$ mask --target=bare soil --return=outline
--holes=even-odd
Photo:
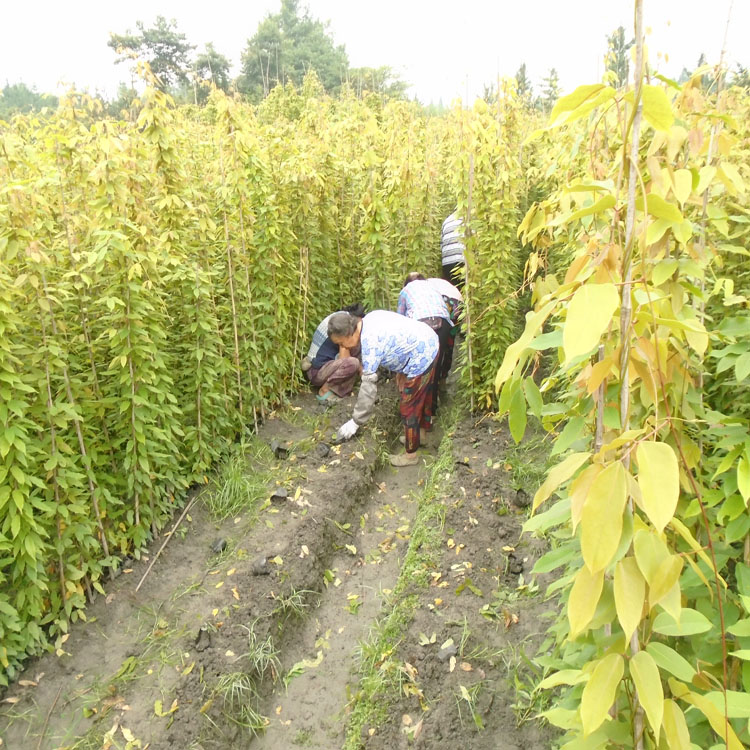
[[[383,465],[384,451],[400,449],[395,389],[385,386],[373,423],[356,439],[340,446],[330,446],[331,433],[351,414],[352,398],[324,411],[309,394],[269,417],[259,430],[259,439],[282,449],[272,464],[266,507],[215,523],[200,495],[137,593],[135,588],[165,537],[156,540],[142,560],[130,562],[87,611],[87,623],[77,623],[58,651],[32,661],[0,705],[2,749],[67,750],[201,748],[342,748],[350,710],[358,695],[360,644],[394,603],[391,596],[408,549],[419,496],[435,449],[424,451],[421,466],[396,470]],[[531,718],[532,707],[518,699],[513,682],[525,679],[523,653],[533,656],[549,621],[528,571],[544,550],[538,542],[518,538],[526,512],[513,505],[516,497],[503,456],[510,438],[498,422],[464,417],[453,435],[453,466],[443,482],[445,517],[440,545],[429,588],[413,586],[420,603],[395,648],[412,688],[381,697],[390,717],[384,725],[363,727],[361,745],[368,748],[449,747],[458,744],[473,748],[549,748],[551,735]],[[249,653],[266,639],[278,655],[268,669],[255,673]],[[243,693],[232,703],[228,675],[253,674],[255,695]],[[253,732],[239,706],[248,705],[262,717]],[[270,498],[281,487],[288,496]]]

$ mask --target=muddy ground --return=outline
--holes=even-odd
[[[443,407],[438,427],[419,466],[395,470],[386,465],[387,451],[399,449],[395,389],[383,387],[376,417],[360,436],[341,446],[331,446],[332,432],[351,414],[352,398],[325,410],[308,394],[268,417],[247,452],[247,473],[263,486],[255,504],[218,523],[210,513],[213,484],[193,491],[194,504],[139,588],[135,589],[166,537],[155,540],[147,556],[127,563],[55,652],[33,661],[0,702],[0,736],[3,748],[44,750],[280,748],[441,748],[460,744],[472,748],[550,748],[550,731],[534,719],[533,671],[528,662],[541,641],[550,615],[530,571],[543,543],[519,535],[533,485],[518,494],[519,463],[532,460],[511,448],[507,430],[490,416],[480,420]]]

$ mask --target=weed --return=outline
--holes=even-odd
[[[503,458],[504,462],[510,466],[512,489],[522,489],[531,495],[535,492],[542,483],[547,473],[550,461],[549,446],[544,436],[533,435],[519,444],[514,443],[507,448]]]
[[[254,629],[255,623],[249,628],[244,626],[248,633],[248,641],[249,651],[243,656],[248,659],[251,672],[261,678],[270,670],[274,683],[278,677],[280,670],[280,664],[278,656],[279,652],[275,647],[272,637],[269,635],[264,639],[259,638]]]
[[[484,685],[482,680],[467,688],[464,684],[459,686],[459,691],[454,693],[460,721],[463,728],[464,720],[462,707],[467,709],[471,717],[476,728],[481,731],[485,728],[480,714],[477,708],[477,703],[478,697]]]
[[[302,619],[311,605],[305,600],[308,595],[319,596],[316,592],[309,590],[293,590],[287,595],[281,595],[275,596],[276,605],[273,615],[279,617],[282,622],[281,626],[290,618]]]
[[[259,698],[253,678],[248,674],[241,672],[223,673],[215,683],[212,693],[212,699],[220,699],[222,714],[230,721],[249,730],[251,734],[255,736],[264,731],[269,722],[268,718],[262,715],[256,708],[259,702]]]
[[[311,730],[307,729],[301,730],[296,731],[297,732],[292,740],[292,744],[300,746],[308,746],[312,744],[312,734]]]
[[[204,493],[203,500],[213,517],[219,521],[249,511],[255,511],[268,493],[270,474],[267,468],[271,456],[269,448],[258,439],[243,441],[225,461],[221,466],[209,492]],[[247,469],[250,459],[258,467],[251,472]]]

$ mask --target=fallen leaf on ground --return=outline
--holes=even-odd
[[[402,717],[402,723],[406,726],[410,726],[413,722],[411,716],[408,714],[404,714]]]
[[[456,658],[455,656],[451,656],[449,662],[449,672],[453,672],[455,668],[456,664]]]
[[[236,587],[233,587],[232,589],[232,593],[234,598],[239,601],[240,599],[239,593]]]
[[[38,683],[32,680],[18,680],[18,684],[25,687],[35,687],[39,684]]]
[[[473,670],[473,669],[472,665],[466,662],[461,662],[460,667],[462,671],[469,672]]]

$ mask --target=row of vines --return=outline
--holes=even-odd
[[[470,294],[472,367],[470,387],[478,403],[486,400],[499,356],[512,337],[513,293],[521,273],[515,241],[520,163],[517,103],[511,93],[495,106],[454,111],[444,118],[427,118],[411,103],[326,97],[312,74],[301,90],[279,87],[256,109],[215,91],[205,108],[175,108],[167,96],[150,86],[128,120],[103,119],[94,101],[72,92],[54,112],[0,124],[0,685],[15,677],[23,657],[48,647],[78,618],[123,555],[139,555],[147,541],[165,524],[192,484],[202,482],[244,429],[253,429],[282,398],[301,384],[299,362],[321,317],[360,298],[368,308],[393,308],[407,271],[440,274],[440,222],[457,204],[464,211],[473,191]],[[496,273],[497,251],[505,261],[503,273]]]
[[[583,86],[556,103],[548,127],[534,134],[547,169],[548,194],[532,205],[518,228],[523,241],[533,246],[526,273],[533,278],[533,305],[520,338],[508,348],[496,379],[501,410],[508,413],[512,433],[520,440],[529,411],[556,437],[550,452],[557,462],[535,497],[527,531],[547,534],[553,548],[536,564],[537,573],[556,571],[549,593],[561,599],[562,609],[537,660],[545,672],[538,690],[544,717],[562,731],[561,746],[569,750],[608,748],[740,748],[750,746],[750,481],[750,234],[748,97],[739,89],[703,90],[704,69],[682,86],[652,73],[644,58],[640,2],[636,2],[635,86],[619,91],[603,85]]]

